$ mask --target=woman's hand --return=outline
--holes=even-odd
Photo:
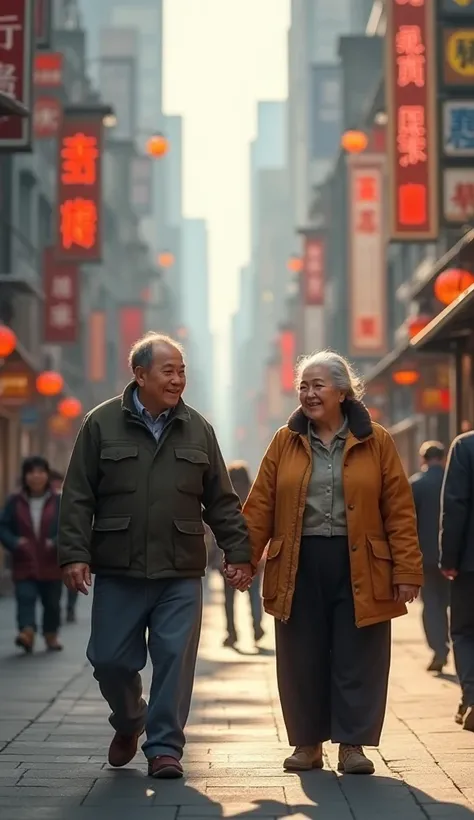
[[[397,602],[402,603],[411,603],[417,599],[420,591],[420,587],[415,585],[399,584],[394,587],[394,598]]]

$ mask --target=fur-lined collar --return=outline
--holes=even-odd
[[[369,413],[363,402],[356,400],[346,400],[342,404],[343,412],[347,419],[350,432],[358,439],[364,439],[369,437],[373,432],[372,424]],[[288,426],[291,431],[304,435],[308,433],[308,419],[305,415],[301,407],[299,407],[293,412],[288,421]]]

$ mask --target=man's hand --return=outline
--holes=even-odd
[[[451,581],[452,581],[457,577],[458,573],[459,572],[455,569],[443,569],[442,567],[441,571],[442,575],[447,579]]]
[[[69,590],[80,592],[85,595],[88,595],[88,589],[91,585],[91,574],[89,565],[85,563],[73,563],[67,565],[62,568],[62,574],[64,583]]]
[[[415,585],[400,584],[394,587],[394,598],[397,602],[402,603],[412,603],[418,596],[420,591],[420,587]]]
[[[252,583],[253,579],[253,572],[251,564],[227,564],[225,567],[225,577],[230,586],[242,592],[248,590]]]

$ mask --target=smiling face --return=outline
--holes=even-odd
[[[303,371],[299,387],[299,398],[303,412],[315,424],[330,423],[340,417],[342,412],[341,405],[346,396],[344,392],[334,387],[329,371],[326,367],[319,365],[313,365],[308,367]]]
[[[182,354],[178,349],[166,343],[155,343],[152,365],[146,369],[140,366],[136,368],[134,376],[139,386],[140,399],[151,414],[159,414],[177,405],[186,385],[186,379],[185,366]]]

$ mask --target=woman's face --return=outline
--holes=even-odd
[[[341,412],[341,404],[345,397],[345,393],[337,389],[333,386],[328,369],[320,365],[315,365],[306,368],[303,372],[299,388],[299,399],[304,413],[312,422],[321,423],[336,418]]]
[[[26,474],[25,478],[25,482],[29,490],[33,494],[41,494],[45,492],[48,484],[49,478],[48,474],[43,468],[36,467]]]

